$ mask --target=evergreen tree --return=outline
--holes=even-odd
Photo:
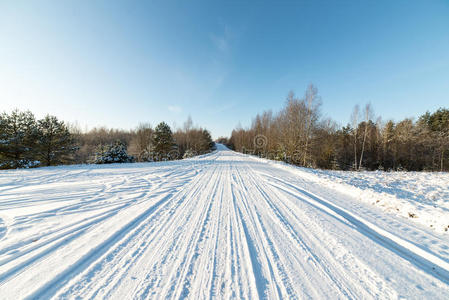
[[[126,145],[118,140],[113,143],[109,145],[105,146],[103,145],[99,145],[95,154],[94,163],[97,164],[122,163],[127,163],[134,162],[134,158],[127,153]]]
[[[340,166],[336,155],[334,154],[332,158],[331,165],[331,169],[334,170],[340,170]]]
[[[184,154],[183,156],[184,160],[186,158],[191,158],[197,155],[197,154],[194,150],[190,149],[187,149]]]
[[[154,151],[156,156],[155,159],[158,160],[162,160],[173,159],[173,155],[169,155],[177,149],[173,136],[172,132],[168,124],[162,122],[156,126],[153,137]]]
[[[35,147],[37,132],[36,121],[34,116],[30,111],[22,112],[15,110],[9,115],[4,112],[0,117],[0,168],[8,168],[31,167],[35,166],[40,163],[34,160],[35,153]]]
[[[67,127],[62,120],[60,121],[54,116],[47,115],[44,119],[38,121],[38,157],[44,165],[48,166],[70,162],[70,156],[75,150],[73,138]]]
[[[449,109],[440,108],[435,112],[432,114],[427,113],[427,114],[422,117],[426,119],[427,123],[431,130],[441,132],[445,132],[445,133],[449,132]]]
[[[201,146],[200,146],[202,151],[207,152],[209,151],[214,147],[215,143],[213,142],[210,134],[209,131],[204,129],[202,132],[201,141]]]
[[[383,130],[382,135],[382,159],[381,163],[386,170],[390,170],[395,168],[396,160],[396,150],[394,147],[395,130],[395,126],[394,122],[390,120],[386,124]]]
[[[425,115],[421,116],[419,122],[426,124],[428,128],[431,132],[433,138],[437,143],[439,151],[438,155],[439,157],[439,168],[442,172],[445,168],[445,156],[447,156],[449,151],[447,151],[449,144],[449,109],[440,108],[431,115],[428,111]]]

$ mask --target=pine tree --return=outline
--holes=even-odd
[[[196,151],[195,151],[191,149],[187,149],[184,154],[183,156],[184,160],[186,158],[191,158],[197,155]]]
[[[396,151],[394,148],[395,131],[395,126],[394,122],[390,120],[386,124],[383,130],[382,135],[382,160],[381,164],[383,165],[386,170],[394,169],[396,162]]]
[[[73,138],[67,127],[62,120],[60,121],[54,116],[47,115],[44,119],[38,121],[38,156],[44,165],[48,166],[70,162],[70,156],[76,149]]]
[[[335,152],[332,157],[331,165],[331,169],[334,170],[339,170],[341,169],[337,158],[337,155],[335,155]]]
[[[31,167],[38,165],[40,163],[34,160],[37,131],[36,121],[34,116],[30,111],[22,112],[15,110],[10,115],[3,113],[0,117],[0,168],[8,168]]]
[[[449,109],[440,108],[432,114],[427,113],[420,118],[421,122],[425,122],[429,128],[433,133],[437,142],[439,150],[439,167],[440,171],[444,171],[446,149],[449,145]]]
[[[214,147],[215,143],[213,142],[210,134],[209,131],[208,131],[204,129],[202,132],[201,141],[201,151],[208,152]]]
[[[175,158],[171,154],[176,151],[177,148],[174,140],[172,132],[168,124],[162,122],[156,126],[153,137],[154,143],[153,141],[155,154],[156,155],[155,160],[167,160]]]
[[[113,143],[105,146],[100,144],[97,148],[93,162],[96,164],[124,163],[134,162],[134,158],[127,153],[126,144],[118,140]]]

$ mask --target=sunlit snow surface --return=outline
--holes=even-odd
[[[412,219],[412,221],[429,227],[439,232],[444,232],[449,233],[449,173],[445,172],[383,172],[379,171],[373,172],[365,171],[361,172],[331,171],[298,168],[297,175],[307,177],[308,179],[313,180],[318,184],[323,185],[355,197],[361,201],[375,205],[389,213]],[[284,166],[284,164],[274,163],[274,165],[280,166]]]
[[[219,146],[218,152],[183,161],[96,166],[92,165],[51,167],[28,170],[0,171],[0,299],[71,298],[153,299],[168,298],[270,299],[339,298],[412,298],[447,299],[449,295],[449,234],[418,220],[432,208],[446,214],[448,189],[443,184],[445,174],[408,174],[346,173],[305,170],[270,162],[236,153]],[[403,216],[404,204],[415,212],[418,218]],[[380,205],[389,201],[400,208],[395,213]]]

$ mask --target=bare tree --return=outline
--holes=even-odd
[[[305,95],[305,100],[304,100],[306,108],[306,114],[305,135],[303,165],[307,167],[307,159],[309,143],[311,136],[312,128],[314,124],[318,118],[318,108],[321,103],[318,94],[318,89],[312,84],[310,84],[307,89]]]
[[[369,122],[372,118],[373,113],[372,110],[370,103],[368,103],[365,105],[364,112],[364,130],[362,146],[361,155],[360,154],[359,170],[362,166],[363,158],[365,147],[365,145],[368,133],[368,128]]]
[[[152,145],[152,140],[154,131],[149,123],[140,123],[137,128],[133,137],[130,142],[129,148],[129,152],[133,155],[137,156],[139,161],[146,161],[150,160],[150,156]]]
[[[265,141],[259,144],[253,154],[264,155],[269,158],[312,167],[348,170],[359,170],[363,167],[370,170],[382,169],[387,170],[447,170],[449,166],[449,110],[442,108],[433,113],[428,112],[419,118],[418,123],[409,118],[396,123],[392,121],[383,122],[380,118],[375,121],[371,105],[367,104],[361,110],[358,105],[354,107],[349,125],[340,128],[331,122],[320,119],[318,107],[319,100],[316,89],[311,85],[307,88],[304,98],[300,99],[290,92],[282,109],[277,113],[266,112],[256,115],[250,128],[243,128],[239,126],[233,131],[229,143],[238,151],[249,153],[248,149],[254,149],[254,138],[261,134],[266,137]]]
[[[191,147],[190,142],[192,138],[191,135],[191,131],[193,127],[193,122],[191,116],[189,115],[187,119],[184,123],[184,131],[186,134],[186,149],[190,149]]]
[[[354,154],[354,169],[357,170],[358,170],[357,158],[357,150],[358,138],[357,140],[358,130],[359,114],[360,114],[359,110],[359,105],[356,105],[353,109],[353,111],[351,117],[351,121],[353,129],[353,134]]]

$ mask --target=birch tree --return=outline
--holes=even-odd
[[[364,129],[362,146],[359,165],[359,170],[362,167],[363,157],[364,154],[366,141],[368,133],[368,128],[369,122],[372,118],[373,113],[372,110],[371,105],[368,103],[367,103],[364,109]]]
[[[359,105],[355,105],[357,106],[354,106],[353,111],[351,117],[351,121],[353,129],[353,136],[354,156],[354,170],[358,170],[357,155],[357,151],[358,141],[357,137],[358,133],[358,128],[359,116],[360,112]]]

